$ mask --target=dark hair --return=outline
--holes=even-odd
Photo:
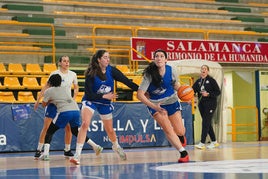
[[[208,65],[205,65],[205,64],[201,66],[201,68],[204,67],[206,67],[208,71],[210,70]]]
[[[56,64],[57,68],[59,65],[59,63],[61,63],[63,59],[63,58],[68,57],[69,59],[69,56],[65,56],[67,55],[59,57],[58,62]]]
[[[65,55],[66,56],[61,56],[58,61],[58,62],[62,62],[63,58],[68,57],[69,59],[69,57]]]
[[[157,49],[154,53],[154,59],[156,55],[156,53],[161,52],[163,53],[166,59],[167,59],[167,55],[166,51],[165,51],[162,49]]]
[[[102,57],[107,51],[105,50],[98,50],[92,57],[91,61],[88,66],[88,67],[84,73],[85,76],[89,76],[88,75],[91,77],[98,76],[101,80],[105,80],[106,79],[106,75],[102,73],[101,68],[100,68],[98,59]]]
[[[60,75],[58,74],[54,74],[50,76],[48,80],[48,84],[49,83],[51,87],[57,87],[61,85],[62,79]]]
[[[158,87],[161,85],[162,79],[162,78],[159,72],[158,68],[154,62],[152,62],[144,69],[143,74],[144,76],[145,74],[151,76],[152,80],[152,84]],[[164,50],[160,49],[157,49],[154,53],[154,59],[156,55],[156,53],[160,52],[164,53],[165,57],[166,58],[167,58],[167,54]]]

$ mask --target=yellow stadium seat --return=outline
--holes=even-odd
[[[138,85],[140,85],[141,84],[142,76],[136,76],[133,78],[133,82],[137,84]]]
[[[17,63],[9,63],[8,66],[8,72],[12,74],[26,74],[26,73],[22,65],[23,64]]]
[[[0,63],[0,71],[6,71],[6,67],[5,66],[3,63]]]
[[[84,93],[85,92],[78,92],[78,93],[75,99],[76,102],[81,103]]]
[[[27,64],[26,65],[26,72],[29,74],[31,74],[35,75],[36,73],[36,75],[40,74],[44,74],[44,73],[41,69],[40,65],[39,64],[35,64],[29,63]]]
[[[142,78],[141,76],[136,76],[133,78],[133,82],[137,84],[138,85],[140,85]],[[133,101],[139,101],[139,99],[137,97],[137,93],[135,90],[133,93]]]
[[[2,63],[0,63],[0,74],[7,74],[8,73],[4,64]]]
[[[3,84],[6,89],[23,89],[23,85],[22,87],[17,77],[4,77],[4,84]]]
[[[0,102],[4,102],[11,103],[15,102],[16,100],[12,91],[0,91]]]
[[[19,91],[18,94],[18,100],[16,101],[20,102],[29,103],[34,103],[36,101],[34,97],[32,92],[30,91]]]
[[[47,74],[49,74],[54,71],[58,69],[57,68],[56,64],[52,63],[47,63],[43,64],[43,72]]]
[[[41,89],[41,87],[38,82],[36,78],[34,77],[23,77],[22,84],[22,86],[26,89]]]
[[[1,81],[0,83],[0,89],[6,89],[6,88],[2,83]]]
[[[122,73],[126,74],[126,75],[131,73],[130,70],[127,65],[116,65],[116,68],[122,72]]]
[[[133,92],[133,96],[132,100],[135,101],[139,101],[139,99],[137,97],[137,92],[135,91]]]
[[[40,84],[41,87],[45,86],[48,80],[48,77],[41,77]]]
[[[128,86],[118,81],[116,81],[116,88],[119,89],[124,89],[122,90],[126,89],[130,89]]]
[[[124,84],[120,82],[116,81],[116,88],[119,89],[131,89],[129,87]],[[128,78],[132,79],[132,81],[138,85],[140,85],[141,81],[141,76],[135,76],[133,77],[133,76]]]

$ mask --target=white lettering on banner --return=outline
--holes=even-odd
[[[268,60],[267,56],[258,55],[254,55],[250,54],[252,55],[242,54],[229,54],[229,61],[238,62],[268,62]]]
[[[91,131],[95,132],[99,131],[99,127],[100,125],[100,130],[103,131],[104,131],[104,129],[103,122],[100,120],[95,120],[91,122],[91,126],[89,126],[88,131],[90,131],[91,133]]]
[[[231,43],[225,43],[221,44],[218,42],[210,42],[206,43],[202,42],[197,42],[200,44],[195,43],[195,45],[198,47],[192,47],[194,46],[192,41],[185,42],[181,41],[177,44],[177,48],[175,42],[176,41],[168,41],[167,44],[167,50],[170,51],[180,51],[199,52],[219,52],[224,53],[222,52],[229,53],[231,52],[236,53],[261,53],[260,47],[258,43],[255,44],[251,43],[252,44],[248,43],[242,44],[233,42]]]
[[[133,131],[136,129],[131,121],[132,120],[127,120],[125,125],[123,126],[121,122],[121,120],[117,120],[116,123],[116,125],[114,129],[116,131],[129,131],[129,130]],[[104,131],[104,129],[103,122],[100,120],[94,120],[93,122],[92,120],[90,127],[88,129],[89,133],[90,132]],[[143,131],[143,133],[145,133],[147,132],[147,128],[149,120],[150,119],[146,119],[144,120],[140,119],[140,123],[142,127]],[[160,128],[159,126],[155,120],[154,121],[154,130],[162,130],[161,126]],[[139,127],[139,125],[134,125],[137,127]]]
[[[158,48],[164,49],[167,53],[168,57],[168,60],[176,60],[199,59],[224,63],[268,63],[268,51],[266,50],[268,47],[268,43],[260,42],[253,42],[225,41],[219,41],[201,40],[197,40],[167,39],[162,39],[140,38],[132,38],[133,46],[142,39],[146,45],[146,51],[144,55],[145,56],[150,59],[154,59],[154,51]],[[143,58],[139,58],[138,59],[134,52],[132,58],[134,60],[144,60]]]
[[[160,128],[159,126],[155,120],[154,121],[154,130],[161,130],[161,126]]]
[[[177,60],[188,59],[199,59],[203,58],[202,54],[201,53],[189,52],[167,52],[168,59],[172,60],[177,59]]]
[[[110,142],[110,140],[108,136],[103,136],[103,141],[106,142]]]
[[[117,124],[116,128],[113,129],[116,131],[124,131],[124,128],[121,128],[120,125],[120,120],[117,120]],[[127,120],[127,122],[128,122],[128,121]]]
[[[148,119],[145,120],[145,124],[141,118],[140,120],[141,124],[143,128],[143,133],[146,133],[146,129],[148,124]]]
[[[4,135],[0,135],[0,145],[7,145],[6,136]]]
[[[215,61],[216,59],[215,58],[215,54],[209,53],[204,53],[204,59],[207,60]]]
[[[130,144],[135,143],[147,143],[156,142],[156,138],[155,134],[146,134],[145,136],[141,135],[121,135],[117,136],[118,142],[124,144],[122,143],[126,143],[130,145]],[[108,136],[103,136],[103,142],[110,142],[110,140]]]
[[[128,120],[126,125],[125,132],[126,130],[130,130],[134,131],[134,128],[130,120]]]
[[[198,59],[202,59],[211,61],[226,62],[268,62],[268,58],[266,55],[252,54],[238,54],[230,53],[232,54],[214,53],[208,53],[200,54],[202,53],[180,52],[167,52],[168,58],[168,59],[173,60],[177,60]]]

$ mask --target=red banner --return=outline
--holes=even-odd
[[[229,41],[218,41],[196,40],[191,40],[169,39],[162,39],[142,38],[132,38],[131,42],[132,50],[132,60],[136,60],[141,61],[145,60],[144,56],[150,60],[154,59],[153,58],[153,52],[158,49],[162,49],[166,51],[168,55],[168,60],[181,60],[194,59],[207,60],[222,63],[268,63],[268,43],[258,42],[251,42]],[[135,50],[140,53],[141,54],[136,53]]]

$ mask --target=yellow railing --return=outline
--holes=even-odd
[[[12,26],[19,27],[23,26],[38,27],[47,27],[51,28],[51,41],[49,42],[40,42],[40,38],[35,38],[37,39],[30,42],[31,41],[25,41],[25,38],[29,37],[31,35],[22,33],[17,33],[1,32],[0,35],[1,36],[14,38],[14,36],[18,37],[22,37],[16,39],[17,41],[4,40],[4,38],[1,38],[0,43],[0,54],[8,54],[31,55],[51,55],[52,57],[52,62],[55,63],[55,55],[56,51],[55,46],[55,29],[53,24],[45,23],[41,23],[21,22],[9,20],[0,20],[0,26],[4,27],[6,26],[5,30],[6,29],[8,29],[8,26]],[[42,48],[36,46],[51,46],[51,51],[43,51]]]
[[[232,122],[231,124],[227,124],[227,126],[231,126],[232,127],[232,131],[231,132],[227,132],[227,134],[232,135],[232,140],[234,143],[237,139],[237,135],[242,135],[255,134],[256,136],[256,140],[259,140],[259,136],[258,121],[258,108],[254,106],[237,106],[235,107],[229,107],[227,108],[231,110],[231,116]],[[244,109],[248,109],[248,112],[251,109],[255,111],[255,118],[253,122],[251,123],[237,123],[237,121],[236,114],[238,110],[242,110]],[[244,126],[248,127],[252,126],[256,128],[255,129],[254,131],[250,131],[242,132],[237,130],[237,126],[238,128],[240,126]]]
[[[193,78],[189,76],[185,76],[181,75],[183,76],[179,76],[180,82],[182,85],[185,84],[186,84],[192,87],[193,85]],[[192,110],[192,114],[195,114],[195,103],[194,99],[195,101],[194,97],[191,101]],[[186,79],[188,82],[185,82]]]

